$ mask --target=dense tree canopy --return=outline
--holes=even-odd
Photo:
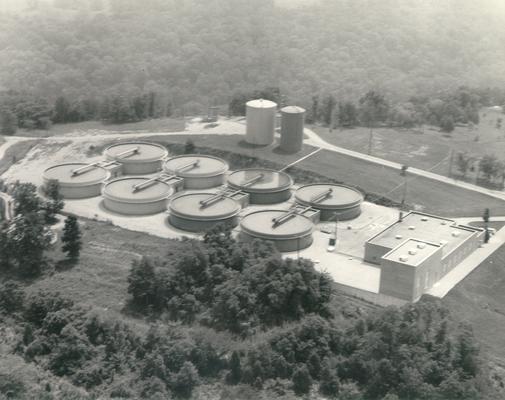
[[[120,96],[137,97],[137,105],[122,103],[131,120],[139,116],[130,110],[139,110],[151,92],[158,95],[150,108],[150,114],[165,113],[168,104],[183,112],[185,107],[193,111],[213,103],[226,105],[234,92],[249,93],[259,88],[278,87],[293,102],[308,107],[313,93],[332,93],[342,100],[356,100],[369,89],[380,90],[389,98],[405,101],[413,95],[429,95],[464,84],[479,87],[503,85],[505,28],[503,24],[505,10],[501,1],[409,1],[323,0],[310,8],[288,9],[275,6],[273,0],[242,1],[213,0],[205,1],[151,0],[147,1],[83,0],[61,0],[52,2],[39,1],[39,7],[30,7],[17,15],[0,13],[0,61],[3,66],[0,72],[0,89],[12,89],[45,97],[52,105],[60,95],[55,120],[95,112],[88,100],[109,98],[112,103],[122,101]],[[41,126],[48,122],[43,102],[32,101],[31,114],[23,117],[23,124]]]

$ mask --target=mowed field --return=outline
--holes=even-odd
[[[397,170],[326,150],[324,150],[314,156],[300,163],[297,167],[330,177],[350,185],[359,187],[368,192],[379,194],[397,201],[401,201],[403,188],[401,178]],[[505,215],[505,201],[482,194],[421,177],[409,177],[407,203],[417,210],[449,217],[475,216],[480,217],[485,207],[490,208],[492,215]],[[274,147],[252,147],[244,144],[241,135],[220,136],[216,135],[199,135],[195,134],[190,136],[196,146],[203,146],[257,157],[285,166],[315,149],[307,145],[301,153],[294,155],[288,155],[277,152]],[[143,139],[161,143],[183,143],[188,139],[188,135],[173,135],[173,136],[145,138]]]
[[[372,155],[378,157],[448,176],[449,172],[449,156],[452,150],[455,154],[461,151],[476,156],[491,154],[505,161],[505,122],[498,129],[496,123],[499,118],[505,120],[505,115],[484,110],[480,114],[480,123],[472,127],[457,126],[451,134],[447,135],[432,127],[417,127],[410,129],[382,128],[374,129],[373,136]],[[334,129],[331,133],[327,127],[315,126],[313,125],[309,127],[328,142],[341,147],[364,153],[368,152],[370,129],[362,127],[358,127],[351,129]],[[458,173],[456,165],[453,163],[453,174]],[[467,176],[472,179],[471,172]]]

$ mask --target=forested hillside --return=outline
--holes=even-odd
[[[175,110],[197,111],[210,103],[227,104],[234,93],[269,87],[279,87],[290,101],[309,106],[314,94],[334,93],[341,100],[355,101],[369,89],[379,90],[393,100],[404,100],[413,95],[431,95],[463,85],[474,87],[503,86],[505,65],[505,23],[505,7],[500,0],[403,1],[395,0],[322,0],[307,7],[283,7],[301,2],[275,2],[271,0],[144,0],[65,0],[43,1],[32,0],[24,3],[23,12],[9,12],[9,6],[0,11],[0,88],[41,95],[51,103],[61,94],[72,101],[121,94],[159,93],[164,107],[168,104]]]

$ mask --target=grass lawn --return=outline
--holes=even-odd
[[[59,124],[55,124],[48,130],[26,130],[22,129],[18,130],[16,136],[41,137],[45,137],[90,131],[104,131],[129,133],[134,132],[173,132],[185,130],[185,121],[181,118],[159,118],[132,123],[118,124],[104,124],[100,121],[88,121],[75,123]]]
[[[479,125],[472,127],[457,126],[450,136],[439,132],[438,128],[424,127],[417,127],[412,129],[380,128],[374,129],[372,151],[372,155],[389,160],[449,176],[449,162],[448,157],[452,149],[455,154],[460,151],[477,156],[492,154],[505,161],[505,124],[500,128],[495,127],[497,118],[505,119],[505,115],[489,112],[481,112]],[[351,129],[334,129],[331,133],[327,127],[315,126],[309,126],[313,130],[328,142],[341,147],[364,153],[368,153],[369,139],[369,128],[359,127]],[[474,181],[475,177],[468,173],[468,180]],[[453,173],[457,173],[457,166],[453,164]],[[437,168],[432,168],[438,164]]]
[[[396,201],[401,201],[403,189],[398,171],[359,159],[329,151],[324,150],[299,164],[299,168],[327,176],[350,185],[359,187],[368,192],[384,195]],[[448,217],[481,216],[484,208],[488,207],[493,215],[505,215],[505,201],[500,200],[486,195],[449,185],[423,177],[411,177],[408,186],[407,203],[419,210]],[[214,135],[191,135],[196,146],[213,148],[256,157],[273,162],[280,166],[288,164],[315,149],[306,146],[301,154],[291,155],[281,154],[271,147],[253,147],[243,144],[241,135],[224,136]],[[152,141],[162,143],[183,143],[188,139],[188,135],[175,135],[168,137],[152,137]]]
[[[502,334],[505,330],[505,244],[478,267],[446,296],[443,301],[452,310],[455,320],[466,320],[472,324],[475,335],[482,345],[482,350],[494,361],[499,365],[505,368],[505,335]]]

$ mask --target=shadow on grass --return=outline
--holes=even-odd
[[[267,147],[271,145],[265,145],[253,144],[249,143],[244,140],[241,140],[237,143],[239,147],[247,149],[262,149]]]
[[[283,149],[279,146],[276,146],[272,151],[273,153],[283,155],[291,155],[299,153],[301,153],[301,149],[300,151],[287,151]]]
[[[67,271],[71,269],[77,265],[78,261],[77,259],[72,259],[66,258],[56,261],[56,262],[54,266],[56,272],[62,272]]]
[[[156,321],[160,319],[163,313],[163,311],[155,308],[151,306],[141,306],[134,303],[132,298],[129,298],[125,303],[125,304],[121,310],[121,313],[126,316],[133,318],[142,319],[152,322]]]

